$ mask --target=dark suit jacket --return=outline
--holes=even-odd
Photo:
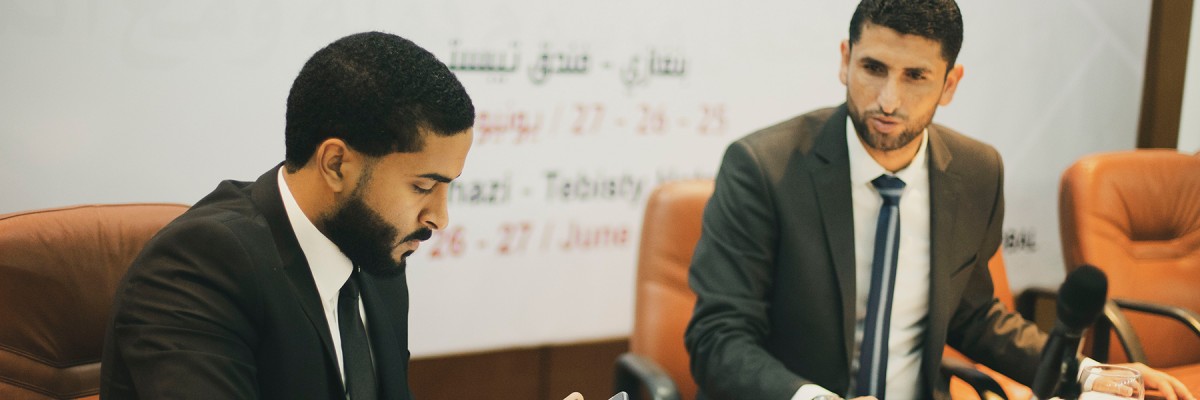
[[[707,397],[725,399],[789,399],[802,384],[815,383],[844,396],[848,390],[854,343],[856,272],[848,151],[846,141],[845,105],[803,115],[749,135],[729,146],[716,179],[715,191],[706,208],[701,236],[691,266],[689,283],[699,297],[685,337],[693,375]],[[1001,158],[993,148],[935,124],[927,129],[931,201],[931,291],[921,368],[923,397],[946,397],[948,382],[938,371],[946,342],[970,357],[1026,384],[1031,383],[1045,335],[995,300],[987,264],[1001,242],[1003,203]]]
[[[101,397],[108,399],[251,399],[345,399],[325,316],[310,269],[292,230],[279,193],[276,166],[254,182],[225,181],[192,208],[158,233],[137,257],[118,288],[103,353]],[[408,352],[407,347],[408,291],[404,275],[385,279],[366,275],[362,293],[373,353],[379,376],[381,399],[411,399],[407,379]]]

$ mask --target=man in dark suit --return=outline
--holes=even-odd
[[[430,53],[398,35],[371,32],[344,37],[317,52],[305,65],[292,86],[287,105],[285,161],[253,182],[226,181],[153,238],[132,265],[118,288],[104,348],[101,394],[102,398],[195,399],[409,399],[407,338],[408,296],[404,259],[436,230],[447,226],[447,184],[461,173],[473,136],[474,109],[466,92],[454,75]]]
[[[841,395],[899,399],[948,398],[948,381],[938,371],[945,343],[1025,384],[1031,384],[1046,336],[995,299],[987,264],[1000,245],[1004,211],[1002,163],[999,154],[989,146],[931,122],[937,106],[949,104],[964,71],[955,61],[962,41],[962,19],[954,0],[863,0],[851,19],[849,40],[842,42],[840,78],[848,91],[845,105],[811,112],[744,137],[727,148],[704,218],[702,235],[691,265],[690,284],[698,298],[686,336],[692,371],[704,397],[719,399],[795,399],[836,398]],[[1181,389],[1177,381],[1142,366],[1149,386]]]

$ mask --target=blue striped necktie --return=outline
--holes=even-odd
[[[878,218],[871,275],[871,281],[859,361],[859,368],[856,381],[856,396],[874,396],[881,400],[885,399],[888,346],[888,337],[893,293],[897,268],[898,247],[900,238],[899,201],[905,186],[905,182],[894,176],[882,175],[871,181],[883,199],[883,204]]]

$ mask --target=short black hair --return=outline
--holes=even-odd
[[[959,8],[954,0],[862,0],[852,16],[849,29],[849,41],[852,46],[859,41],[863,26],[868,23],[890,28],[901,34],[916,35],[933,40],[941,44],[942,57],[948,64],[947,72],[954,66],[963,41],[963,22]]]
[[[287,100],[285,139],[286,148],[285,163],[288,170],[294,172],[305,165],[322,141],[335,137],[344,140],[350,148],[374,158],[397,152],[418,152],[424,147],[423,132],[429,132],[442,136],[455,135],[473,126],[475,113],[471,99],[455,75],[431,53],[402,37],[380,32],[365,32],[344,37],[319,50],[306,62],[294,82]]]

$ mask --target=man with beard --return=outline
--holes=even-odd
[[[987,264],[1000,245],[1004,207],[1001,157],[992,147],[931,122],[936,108],[950,103],[965,70],[955,62],[962,40],[962,19],[954,0],[862,0],[850,21],[849,39],[841,44],[840,81],[848,88],[845,105],[814,111],[746,136],[731,145],[724,156],[691,266],[689,281],[698,298],[685,338],[693,375],[705,399],[794,399],[835,398],[839,395],[900,399],[948,398],[948,381],[939,371],[944,344],[1027,385],[1032,383],[1046,335],[995,300]],[[1179,381],[1139,364],[1149,387],[1191,398]]]
[[[287,101],[285,161],[252,182],[226,181],[156,235],[135,260],[117,290],[103,355],[101,396],[105,398],[288,399],[409,399],[407,338],[408,297],[404,262],[433,231],[447,227],[447,184],[461,173],[473,136],[474,108],[462,85],[443,63],[414,43],[394,35],[372,32],[347,36],[318,51],[301,69]]]

